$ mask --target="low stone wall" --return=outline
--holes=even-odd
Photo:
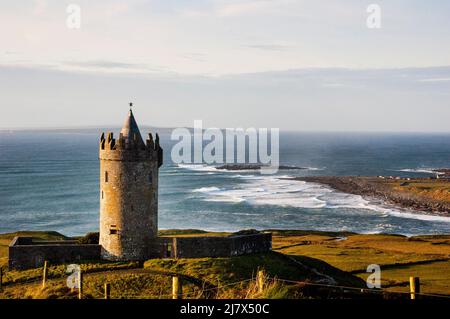
[[[252,234],[238,234],[225,237],[215,236],[181,237],[159,237],[150,245],[151,249],[149,253],[149,258],[191,258],[214,257],[228,257],[254,253],[263,253],[272,250],[272,233],[254,233]],[[9,246],[9,269],[25,269],[42,267],[45,260],[53,264],[70,263],[75,263],[85,260],[97,260],[101,259],[101,246],[94,244],[78,244],[75,240],[55,241],[36,241],[35,243],[31,237],[15,237]]]
[[[261,253],[270,251],[272,248],[272,233],[256,233],[258,234],[238,235],[223,237],[210,236],[198,237],[174,237],[171,250],[171,257],[176,258],[190,258],[213,257],[227,257],[255,253]]]
[[[260,234],[230,236],[231,244],[231,256],[244,255],[244,254],[259,253],[267,252],[272,250],[272,233],[258,233]]]
[[[29,237],[15,237],[9,246],[9,269],[25,269],[42,267],[45,260],[51,263],[61,263],[78,262],[82,260],[96,260],[100,259],[100,245],[84,244],[79,244],[75,241],[33,242],[33,239]]]

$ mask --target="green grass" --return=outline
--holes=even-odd
[[[326,274],[332,275],[339,283],[352,284],[360,286],[362,282],[353,276],[337,269],[320,260],[301,256],[295,256],[296,260],[307,266],[306,268],[299,267],[299,265],[287,258],[282,254],[275,252],[232,257],[230,258],[206,258],[184,259],[155,259],[149,260],[143,265],[147,269],[169,271],[196,277],[214,284],[219,282],[226,284],[253,278],[259,268],[264,269],[269,276],[284,279],[298,281],[307,281],[316,277],[316,274],[308,269],[308,267],[316,269]]]
[[[408,291],[409,280],[409,276],[419,277],[420,279],[422,293],[444,294],[449,294],[450,290],[449,272],[450,268],[450,261],[442,261],[440,262],[434,262],[425,264],[413,265],[407,265],[390,268],[383,270],[382,268],[382,287],[387,288],[392,291]],[[358,276],[366,281],[368,275],[367,273],[359,273]]]
[[[104,287],[105,283],[110,283],[110,288],[111,298],[118,299],[141,299],[154,298],[171,299],[171,277],[163,275],[140,273],[131,271],[110,271],[106,272],[85,274],[83,278],[83,298],[88,299],[100,299],[104,298]],[[64,299],[78,298],[78,292],[68,288],[66,282],[66,278],[54,278],[47,281],[45,289],[43,289],[41,281],[30,283],[4,287],[4,291],[0,293],[0,298]],[[187,281],[183,282],[183,294],[187,297],[195,298],[202,295],[201,288]]]
[[[448,181],[442,180],[415,179],[408,181],[408,185],[404,186],[399,185],[405,180],[392,182],[388,184],[392,189],[401,193],[410,193],[421,197],[427,199],[431,199],[441,201],[446,203],[450,203],[450,184]]]
[[[183,277],[184,291],[193,298],[210,296],[204,292],[205,287],[226,286],[214,292],[216,298],[307,298],[299,286],[270,279],[262,295],[256,291],[254,280],[244,281],[255,277],[258,269],[263,268],[270,278],[286,279],[296,281],[317,281],[317,272],[333,277],[339,285],[358,287],[363,287],[368,274],[364,271],[369,264],[380,264],[382,272],[382,287],[390,291],[408,292],[408,281],[410,276],[420,276],[422,291],[428,293],[450,294],[450,235],[419,236],[410,238],[397,235],[362,235],[351,233],[307,231],[297,230],[273,230],[273,244],[274,252],[226,258],[166,259],[152,259],[145,262],[144,269],[139,269],[138,263],[90,262],[83,262],[81,266],[86,279],[85,290],[85,298],[101,298],[105,281],[111,283],[111,293],[113,298],[167,298],[171,292],[171,275],[177,274]],[[66,265],[51,265],[49,271],[49,283],[46,289],[42,289],[40,283],[43,269],[33,269],[22,271],[7,271],[4,276],[5,290],[0,294],[0,298],[77,298],[76,294],[66,287]],[[163,230],[159,234],[170,236],[226,236],[230,233],[217,233],[198,230]],[[7,264],[7,248],[11,239],[19,233],[0,235],[0,263]],[[45,240],[60,240],[68,238],[55,232],[20,232],[20,235],[33,236]]]
[[[440,259],[439,256],[414,254],[402,254],[370,248],[345,248],[322,245],[307,245],[305,246],[293,247],[279,250],[285,254],[308,256],[326,261],[327,263],[345,271],[353,272],[366,269],[369,264],[389,265],[415,263],[425,261]]]
[[[109,271],[138,268],[139,264],[136,262],[117,262],[95,261],[90,262],[82,262],[80,265],[82,272],[89,273],[105,271]],[[43,268],[34,268],[36,269],[20,270],[12,270],[4,272],[3,281],[5,285],[16,283],[22,283],[41,280],[42,276]],[[66,270],[68,265],[62,264],[58,265],[50,265],[48,271],[48,278],[67,278]]]
[[[430,293],[439,293],[450,294],[450,287],[447,283],[450,279],[450,235],[419,236],[408,238],[404,236],[383,234],[371,235],[346,234],[346,240],[336,240],[337,234],[333,233],[329,234],[313,232],[309,234],[301,232],[297,235],[284,236],[281,230],[274,238],[274,249],[284,254],[302,257],[307,256],[321,260],[341,270],[354,273],[364,280],[367,278],[366,267],[371,264],[377,264],[381,266],[382,274],[382,286],[393,291],[408,291],[408,281],[410,276],[419,276],[424,286],[423,291]]]
[[[111,286],[111,298],[118,299],[126,298],[129,299],[170,299],[172,291],[172,277],[165,275],[125,272],[121,273],[115,272],[109,273],[93,274],[86,278],[85,294],[93,298],[102,298],[104,295],[104,284],[108,282]],[[201,295],[201,287],[198,286],[188,281],[183,281],[183,294],[187,297],[195,298]]]
[[[20,231],[12,233],[0,234],[0,240],[11,240],[16,236],[32,237],[36,239],[43,240],[65,240],[70,238],[68,237],[67,237],[57,232],[53,231]]]
[[[183,235],[199,234],[198,235],[209,233],[206,231],[195,229],[167,229],[165,230],[159,230],[158,233],[159,236],[166,236]]]

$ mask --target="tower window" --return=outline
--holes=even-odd
[[[151,172],[148,176],[149,183],[152,184],[153,183],[153,179],[152,174]]]
[[[135,206],[131,205],[131,211],[134,211],[134,207]]]
[[[104,199],[104,192],[102,189],[101,194],[101,198]]]
[[[137,181],[137,176],[138,175],[134,174],[134,181]]]
[[[105,173],[104,179],[107,184],[108,181],[108,173],[106,170]]]
[[[120,234],[119,230],[116,225],[110,225],[110,233],[111,235],[116,234]]]

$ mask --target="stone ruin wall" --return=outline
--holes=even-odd
[[[256,253],[265,253],[272,249],[272,233],[258,233],[260,234],[241,235],[225,237],[212,236],[196,237],[160,237],[153,239],[150,245],[152,252],[152,258],[191,258],[214,257],[228,257]],[[75,263],[83,261],[92,261],[101,259],[101,246],[93,244],[79,244],[75,241],[47,242],[33,242],[31,237],[15,237],[9,247],[9,269],[25,269],[42,267],[45,260],[53,264]]]
[[[45,260],[52,264],[75,263],[84,260],[100,260],[100,245],[90,244],[79,244],[75,241],[71,242],[64,241],[60,242],[33,242],[31,237],[15,237],[9,247],[9,269],[17,269],[21,270],[26,269],[42,267]]]
[[[160,238],[160,247],[163,246],[165,248],[160,248],[160,254],[174,258],[191,258],[214,257],[228,257],[256,253],[262,253],[271,251],[272,247],[272,233],[260,233],[256,234],[242,235],[223,237],[214,236],[184,237]],[[168,252],[167,246],[170,246],[170,255]]]

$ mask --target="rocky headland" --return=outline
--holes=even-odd
[[[260,169],[265,167],[269,167],[269,166],[261,164],[227,164],[220,166],[216,167],[216,169],[227,170],[233,171],[246,170],[260,170]],[[277,168],[280,170],[292,170],[307,169],[307,168],[295,166],[283,165],[281,165]]]
[[[342,192],[363,196],[368,199],[379,199],[389,204],[393,204],[401,207],[430,213],[445,216],[450,216],[450,180],[446,179],[424,178],[416,178],[382,177],[384,176],[374,177],[338,176],[309,176],[294,178],[298,180],[323,184]]]

